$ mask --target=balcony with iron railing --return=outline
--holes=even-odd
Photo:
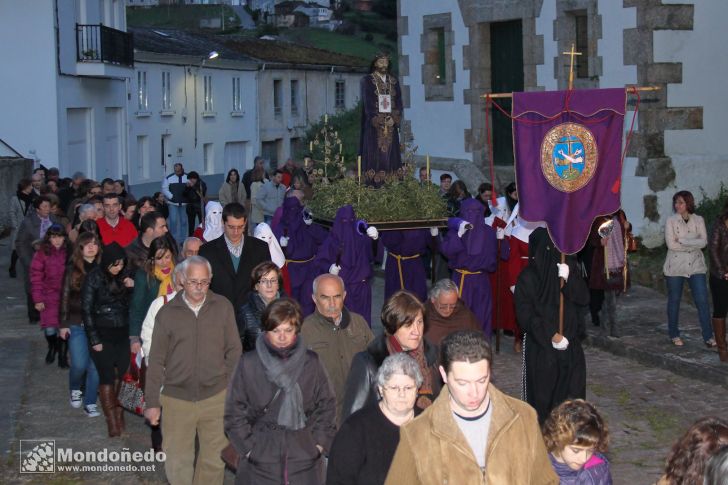
[[[124,69],[134,67],[134,55],[133,34],[98,24],[76,24],[76,57],[80,74],[97,75],[111,75],[111,71],[117,70],[110,66],[117,66]]]

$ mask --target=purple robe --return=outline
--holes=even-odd
[[[442,254],[448,258],[453,280],[458,286],[461,299],[465,302],[481,323],[484,332],[489,338],[492,332],[492,299],[491,288],[488,274],[496,271],[497,259],[497,240],[495,231],[484,223],[484,212],[482,204],[471,198],[463,201],[461,205],[460,214],[463,219],[474,227],[469,230],[460,238],[457,234],[457,227],[458,219],[451,218],[449,223],[454,225],[448,232],[443,241],[441,247]]]
[[[304,317],[313,313],[315,307],[312,297],[312,287],[313,281],[320,273],[317,268],[314,258],[321,244],[327,236],[326,231],[320,226],[316,224],[306,225],[303,219],[303,207],[297,197],[287,197],[283,203],[280,221],[273,232],[279,241],[282,235],[289,238],[288,245],[283,248],[291,284],[291,297],[297,300],[301,306]]]
[[[345,305],[347,309],[363,316],[371,327],[371,304],[372,300],[370,280],[372,276],[372,264],[373,254],[371,240],[366,234],[362,235],[357,230],[357,221],[352,205],[347,205],[338,209],[331,229],[328,236],[321,246],[316,257],[316,264],[320,273],[328,272],[331,265],[335,263],[341,267],[339,275],[344,281],[346,294]]]
[[[380,239],[388,251],[385,273],[384,301],[388,300],[390,296],[400,289],[405,289],[416,295],[421,301],[425,301],[427,294],[426,282],[427,278],[421,256],[425,253],[430,237],[429,229],[411,229],[413,230],[385,231],[381,233]]]
[[[365,175],[369,170],[391,172],[397,171],[402,165],[398,130],[400,123],[403,109],[400,86],[395,76],[388,74],[386,83],[376,78],[376,74],[372,73],[361,78],[360,85],[360,98],[363,102],[360,144],[360,154],[362,158],[362,170]],[[383,94],[389,94],[391,98],[391,113],[379,113],[378,93]],[[385,121],[388,117],[394,122],[393,126],[387,127]]]

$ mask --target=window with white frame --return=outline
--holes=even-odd
[[[299,100],[298,92],[299,88],[299,84],[298,80],[290,80],[290,88],[291,110],[291,116],[298,116],[299,112],[299,106],[298,108]]]
[[[346,109],[346,99],[345,80],[337,80],[335,84],[335,109]]]
[[[148,107],[147,77],[147,71],[137,71],[137,80],[138,102],[138,111],[147,111]]]
[[[282,81],[278,79],[273,81],[273,99],[274,117],[280,117],[282,113]]]
[[[232,112],[241,112],[242,110],[241,90],[240,77],[232,77]]]
[[[169,71],[162,71],[162,105],[161,109],[166,111],[171,110],[172,106],[171,97],[171,90],[170,81],[171,77]]]
[[[204,102],[203,111],[208,112],[213,112],[213,103],[212,80],[212,75],[206,75],[203,79],[204,88],[203,99]]]
[[[203,146],[203,165],[205,174],[210,174],[214,173],[215,168],[214,157],[214,148],[213,143],[204,143]]]

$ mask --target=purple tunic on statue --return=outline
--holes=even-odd
[[[357,221],[352,205],[347,205],[338,209],[331,229],[328,236],[317,253],[316,262],[319,272],[328,272],[331,265],[335,263],[341,267],[339,275],[344,280],[346,293],[345,306],[350,311],[362,315],[371,327],[371,304],[372,298],[370,280],[372,273],[372,263],[373,253],[371,240],[368,236],[360,234],[357,230]]]
[[[314,259],[319,248],[328,234],[322,227],[316,224],[307,225],[304,221],[303,214],[303,207],[297,197],[287,197],[283,202],[280,222],[273,231],[278,241],[283,235],[289,238],[288,245],[283,248],[291,284],[292,297],[298,301],[305,316],[313,313],[315,307],[312,298],[312,281],[321,273],[317,269]]]
[[[453,280],[458,286],[461,299],[467,304],[481,323],[485,334],[490,337],[492,330],[492,295],[488,273],[496,271],[497,257],[497,240],[495,231],[484,223],[484,209],[482,204],[472,198],[462,201],[460,212],[461,219],[474,226],[460,238],[457,234],[460,219],[453,218],[449,220],[450,229],[442,242],[441,249],[442,254],[448,258]]]
[[[397,231],[383,231],[380,236],[381,240],[388,252],[385,276],[384,301],[388,300],[390,296],[400,289],[405,289],[415,294],[422,302],[427,298],[426,275],[421,256],[426,250],[431,235],[428,229],[413,229]]]
[[[388,74],[384,79],[380,77],[375,72],[362,77],[360,84],[360,96],[363,102],[360,142],[360,152],[362,159],[362,166],[364,175],[371,170],[376,171],[394,172],[401,167],[401,154],[398,130],[401,119],[403,109],[400,86],[395,76]],[[388,100],[390,112],[380,112],[379,96],[389,96]]]

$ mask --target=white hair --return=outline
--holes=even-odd
[[[413,379],[418,389],[423,384],[423,377],[418,364],[415,360],[404,352],[401,352],[387,356],[378,370],[376,377],[377,387],[385,387],[387,383],[393,376],[398,374],[405,375]]]
[[[429,293],[429,297],[432,299],[438,299],[441,293],[448,292],[458,292],[458,286],[450,279],[445,278],[438,281],[434,284]]]
[[[330,273],[323,273],[315,278],[312,285],[313,295],[316,295],[317,293],[318,286],[320,282],[325,279],[333,279],[337,281],[341,287],[342,291],[345,291],[345,285],[343,279],[337,275],[334,275]]]
[[[190,266],[195,265],[204,265],[207,269],[209,273],[209,278],[213,278],[213,274],[211,265],[207,259],[203,257],[198,255],[187,257],[184,261],[185,277],[186,275],[186,271]]]

